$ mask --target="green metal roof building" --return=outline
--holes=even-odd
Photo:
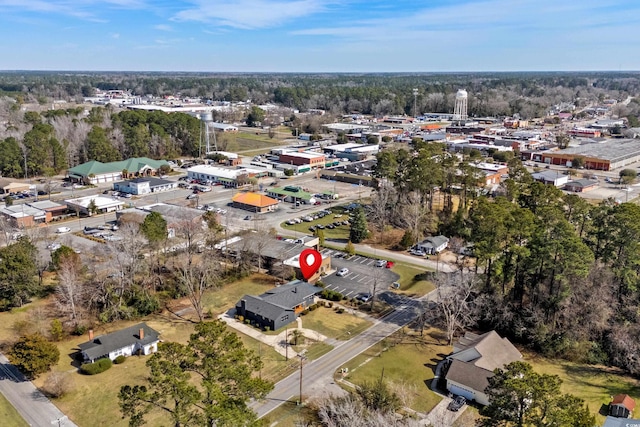
[[[290,202],[298,201],[302,201],[309,204],[314,195],[304,191],[298,187],[287,186],[283,188],[277,187],[271,188],[267,190],[267,195],[276,199],[285,201]]]
[[[93,160],[74,167],[68,170],[68,175],[71,180],[86,183],[95,184],[115,181],[130,177],[135,177],[148,176],[156,174],[159,168],[164,165],[169,165],[165,160],[155,160],[144,157],[140,157],[120,161],[105,163]],[[126,178],[121,174],[125,170],[129,173]]]

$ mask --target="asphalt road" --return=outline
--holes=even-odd
[[[333,383],[333,373],[351,359],[404,326],[416,317],[423,299],[428,299],[427,294],[419,300],[415,300],[399,296],[396,310],[379,320],[371,327],[361,334],[340,344],[332,350],[321,357],[304,365],[302,371],[302,396],[317,395],[330,388]],[[251,407],[261,418],[294,396],[299,396],[300,390],[300,370],[277,383],[274,389],[264,400],[253,402]]]
[[[76,426],[29,381],[12,365],[4,355],[0,354],[0,391],[6,398],[17,410],[28,424],[32,426],[44,427],[49,426],[71,427]]]

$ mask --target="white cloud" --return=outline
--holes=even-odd
[[[153,28],[160,31],[165,31],[169,32],[173,31],[173,28],[171,26],[164,24],[157,24],[159,25],[155,25]]]
[[[114,39],[118,39],[120,38],[120,34],[118,33],[112,33],[111,32],[110,37]]]
[[[268,28],[277,26],[290,21],[323,11],[329,3],[325,0],[237,0],[226,1],[216,0],[195,0],[193,8],[184,10],[176,14],[172,20],[179,21],[197,21],[244,29]]]

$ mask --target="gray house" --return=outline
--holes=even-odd
[[[89,330],[89,341],[79,344],[78,346],[85,361],[91,363],[99,359],[107,357],[112,360],[121,355],[128,356],[135,354],[147,355],[156,352],[159,339],[159,333],[144,323],[140,323],[109,334],[93,337],[93,330]]]
[[[301,311],[313,303],[315,294],[319,293],[322,289],[305,282],[297,280],[272,289],[258,296],[246,295],[236,304],[236,314],[240,315],[263,328],[269,327],[272,330],[276,330],[294,321]]]
[[[421,250],[427,254],[434,255],[443,251],[448,247],[449,240],[446,236],[440,235],[436,236],[430,237],[417,244],[416,247]]]

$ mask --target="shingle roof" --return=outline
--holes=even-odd
[[[501,338],[494,330],[481,335],[477,335],[468,333],[455,346],[461,350],[449,356],[453,361],[446,378],[456,382],[470,386],[476,390],[483,391],[488,384],[487,379],[492,376],[495,369],[501,368],[510,363],[521,359],[523,355],[505,338]],[[478,355],[475,359],[464,361],[457,359],[457,355],[467,351],[472,348]],[[468,355],[464,357],[467,359]]]
[[[94,360],[108,355],[109,353],[133,344],[138,343],[141,345],[146,345],[158,341],[159,333],[150,327],[145,323],[140,323],[124,329],[96,337],[92,340],[78,345],[81,351],[85,353],[89,359]],[[144,338],[141,340],[139,336],[140,329],[144,329]]]
[[[270,290],[258,296],[249,295],[245,295],[236,306],[240,306],[242,301],[244,301],[246,310],[253,313],[258,314],[268,319],[276,319],[285,312],[293,312],[295,307],[301,304],[307,298],[321,291],[321,288],[312,285],[308,283],[297,280]]]
[[[280,203],[279,201],[270,197],[256,193],[250,192],[244,193],[239,193],[232,197],[232,201],[234,202],[252,206],[261,207],[265,207]]]
[[[141,171],[146,165],[153,169],[159,169],[162,165],[169,164],[163,160],[155,160],[144,157],[138,157],[120,161],[105,163],[93,160],[74,167],[69,169],[68,173],[81,176],[87,176],[91,174],[97,175],[109,173],[118,173],[125,169],[130,173],[135,173]]]

